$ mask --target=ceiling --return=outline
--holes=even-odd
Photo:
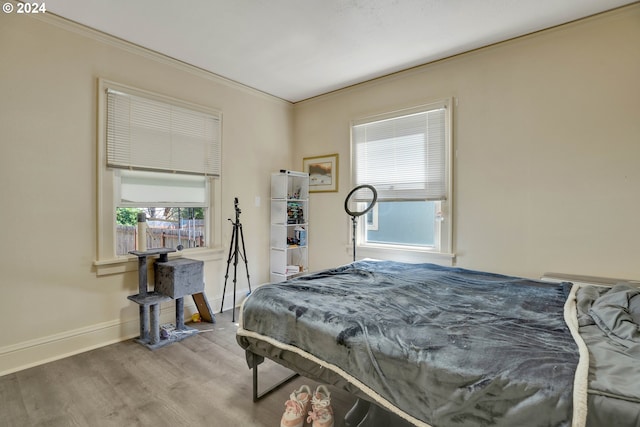
[[[157,0],[53,0],[46,3],[48,11],[87,26],[177,59],[242,84],[292,102],[296,102],[398,71],[588,16],[634,2],[625,0],[199,0],[179,1]]]

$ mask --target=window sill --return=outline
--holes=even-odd
[[[138,258],[132,254],[111,259],[99,260],[94,261],[93,264],[97,276],[101,276],[126,273],[132,271],[137,271],[138,267]],[[218,260],[223,258],[224,249],[220,246],[215,248],[201,248],[187,249],[183,251],[170,253],[168,255],[170,259],[184,257],[205,261]]]
[[[421,249],[402,247],[397,248],[386,246],[357,246],[356,251],[357,259],[369,258],[380,259],[411,263],[434,263],[446,266],[453,266],[455,261],[456,253],[444,253]],[[352,247],[350,244],[349,249],[352,254]]]

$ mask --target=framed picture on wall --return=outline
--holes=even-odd
[[[309,186],[309,192],[338,192],[338,154],[331,154],[329,155],[319,156],[303,158],[303,171],[308,173],[310,181]]]

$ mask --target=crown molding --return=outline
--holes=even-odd
[[[219,75],[209,71],[147,48],[89,27],[47,11],[46,13],[27,15],[30,17],[90,39],[143,57],[163,64],[177,68],[196,76],[265,99],[284,104],[292,105],[291,102],[259,90]]]

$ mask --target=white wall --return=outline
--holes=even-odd
[[[136,335],[138,331],[138,307],[125,297],[137,293],[137,275],[135,268],[129,273],[98,276],[96,272],[96,153],[97,81],[99,77],[218,109],[223,113],[223,177],[221,183],[221,235],[215,236],[221,247],[198,256],[205,258],[206,293],[215,312],[219,311],[228,248],[232,227],[226,219],[234,217],[233,198],[239,196],[252,286],[268,281],[269,177],[271,172],[292,166],[292,108],[291,104],[74,25],[50,15],[37,17],[0,13],[0,186],[2,241],[0,248],[0,322],[3,326],[0,335],[0,374]],[[163,305],[161,322],[175,322],[173,303]],[[247,293],[246,275],[242,264],[238,270],[238,289],[240,294]],[[229,280],[225,305],[230,305],[232,284]],[[194,303],[188,297],[185,301],[187,314]],[[261,197],[261,207],[255,207],[255,196]]]
[[[639,279],[640,239],[640,77],[640,4],[441,61],[310,100],[295,105],[296,158],[337,152],[340,156],[340,192],[311,195],[310,263],[313,270],[351,261],[348,250],[350,222],[342,207],[344,198],[350,189],[349,122],[354,119],[454,96],[458,104],[454,111],[454,248],[457,266],[539,278],[546,271]]]

